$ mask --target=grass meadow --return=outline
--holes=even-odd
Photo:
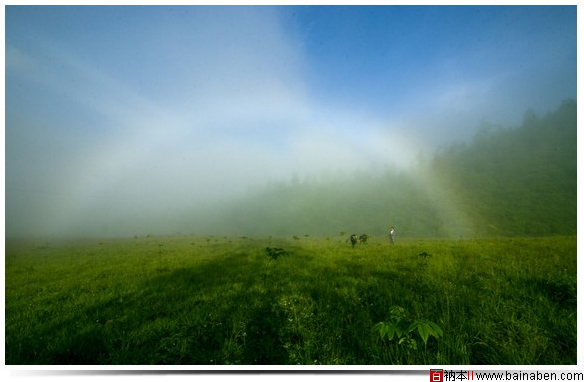
[[[577,363],[576,274],[576,237],[518,238],[467,240],[402,240],[391,246],[386,239],[374,237],[352,249],[345,236],[324,238],[302,237],[276,238],[220,237],[210,236],[142,237],[121,240],[35,241],[7,240],[5,260],[5,361],[7,365],[447,365],[553,365]]]

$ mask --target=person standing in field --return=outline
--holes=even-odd
[[[390,241],[390,244],[394,244],[395,228],[392,226],[390,229],[389,237]]]

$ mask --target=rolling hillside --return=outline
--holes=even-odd
[[[433,157],[421,161],[415,169],[408,171],[387,170],[381,174],[358,172],[345,176],[310,182],[294,181],[269,185],[261,192],[240,201],[213,207],[184,218],[184,222],[196,232],[208,234],[253,235],[309,235],[332,236],[353,232],[384,236],[393,224],[401,237],[455,237],[508,236],[532,236],[576,233],[577,175],[577,145],[576,102],[566,100],[557,110],[542,117],[528,111],[520,127],[484,127],[470,143],[449,145],[438,150]]]

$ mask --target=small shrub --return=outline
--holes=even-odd
[[[429,335],[438,338],[443,336],[443,331],[439,326],[431,321],[424,319],[417,319],[410,321],[407,316],[405,309],[398,306],[393,306],[390,310],[390,320],[387,322],[380,322],[373,326],[372,332],[378,333],[383,340],[386,336],[389,341],[392,341],[394,337],[398,339],[398,344],[406,344],[410,347],[416,347],[415,341],[410,334],[417,332],[420,337],[426,346]]]
[[[271,259],[276,260],[278,257],[286,255],[289,255],[289,253],[282,248],[276,248],[266,247],[265,250],[266,253]]]

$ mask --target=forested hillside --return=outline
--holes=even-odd
[[[577,143],[576,105],[575,101],[566,101],[554,112],[544,116],[538,116],[528,111],[521,126],[505,128],[483,128],[469,144],[455,144],[442,148],[430,158],[422,161],[414,169],[400,171],[388,169],[382,174],[361,172],[310,182],[301,182],[294,178],[292,182],[272,184],[263,191],[244,200],[216,207],[186,218],[186,222],[198,232],[208,234],[255,235],[310,235],[335,236],[343,233],[367,233],[373,235],[386,235],[390,226],[395,226],[400,237],[474,237],[500,235],[509,236],[526,236],[576,233]]]
[[[575,234],[577,215],[577,109],[574,101],[566,101],[554,112],[540,118],[528,110],[521,126],[517,128],[497,129],[483,129],[469,146],[461,147],[453,146],[437,154],[430,167],[441,180],[441,184],[460,197],[459,203],[466,206],[473,220],[484,222],[480,227],[485,235],[524,235]]]

